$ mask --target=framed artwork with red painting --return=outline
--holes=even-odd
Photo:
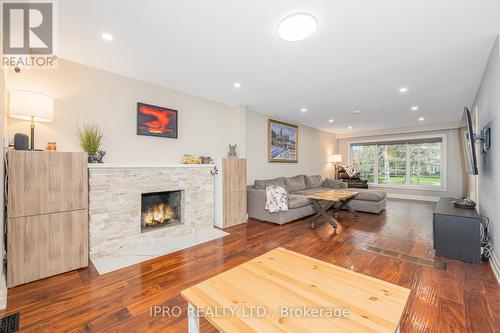
[[[137,103],[137,134],[140,135],[161,137],[178,139],[178,111],[171,109],[147,104],[141,103]]]

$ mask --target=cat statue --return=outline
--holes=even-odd
[[[229,147],[228,158],[237,158],[237,154],[236,150],[237,146],[236,144],[234,145],[229,144]]]

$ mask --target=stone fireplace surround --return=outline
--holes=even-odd
[[[209,173],[213,165],[135,165],[89,164],[89,236],[90,258],[100,273],[113,270],[114,266],[122,267],[207,241],[227,234],[213,227],[214,215],[214,193],[213,176]],[[141,193],[183,190],[182,224],[141,233]]]

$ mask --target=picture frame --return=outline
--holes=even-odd
[[[137,104],[137,135],[138,135],[178,139],[178,111],[173,109],[153,105],[139,102]]]
[[[291,124],[271,119],[268,119],[268,161],[271,163],[298,163],[299,130],[298,126]]]

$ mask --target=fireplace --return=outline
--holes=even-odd
[[[141,194],[141,232],[146,232],[160,228],[162,228],[180,224],[182,223],[182,191],[179,190],[175,191],[169,191],[149,193],[145,193]]]

